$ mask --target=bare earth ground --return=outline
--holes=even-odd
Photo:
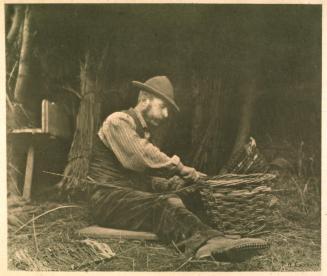
[[[73,255],[68,249],[68,245],[73,241],[83,240],[85,238],[75,234],[77,230],[92,223],[87,210],[86,206],[58,209],[50,212],[21,228],[9,226],[8,231],[8,270],[69,270],[92,271],[316,271],[320,270],[321,243],[320,222],[320,198],[318,188],[320,184],[317,179],[305,180],[291,177],[276,183],[276,190],[283,187],[290,188],[290,193],[277,194],[278,202],[273,212],[274,227],[261,237],[268,240],[271,244],[270,249],[255,257],[245,262],[236,264],[216,262],[212,260],[205,260],[201,261],[190,259],[177,250],[173,244],[164,244],[160,242],[114,239],[96,240],[108,244],[116,256],[110,259],[98,260],[84,258],[83,262],[77,261],[79,265],[73,265],[73,257],[61,261],[62,266],[58,265],[56,258]],[[33,204],[37,209],[28,212],[29,220],[43,213],[63,205],[52,203]],[[23,250],[27,257],[24,261],[18,257],[18,252]],[[64,246],[54,254],[60,244]],[[49,259],[49,254],[54,257]]]

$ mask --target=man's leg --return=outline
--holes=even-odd
[[[167,195],[161,196],[150,193],[128,189],[111,188],[99,188],[90,197],[91,210],[96,223],[102,226],[138,231],[150,231],[157,234],[160,239],[167,242],[174,241],[177,243],[186,240],[185,247],[195,250],[209,239],[216,236],[223,235],[218,231],[214,230],[206,224],[202,223],[200,219],[186,208],[181,199],[176,195]]]
[[[177,242],[179,247],[183,246],[187,255],[199,258],[204,258],[212,256],[217,260],[224,261],[243,261],[257,254],[259,249],[265,249],[268,245],[265,241],[258,239],[231,239],[224,237],[222,233],[201,222],[199,218],[187,209],[185,207],[181,199],[176,195],[167,195],[161,196],[150,193],[130,189],[108,188],[100,188],[90,197],[91,209],[95,220],[100,226],[104,226],[129,230],[150,231],[156,233],[160,239],[168,242],[173,241]]]
[[[175,176],[169,179],[157,177],[152,177],[152,187],[155,192],[168,192],[176,194],[183,202],[186,208],[199,217],[202,222],[207,223],[207,218],[206,211],[202,202],[200,194],[198,190],[193,188],[185,189],[186,185],[184,180],[179,177]]]

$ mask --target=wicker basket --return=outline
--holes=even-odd
[[[269,205],[271,198],[271,190],[270,183],[276,176],[269,174],[256,174],[242,175],[228,174],[213,177],[202,182],[202,184],[199,190],[204,208],[206,212],[208,223],[213,227],[227,234],[238,234],[244,236],[249,235],[253,235],[262,231],[268,223],[271,212]]]

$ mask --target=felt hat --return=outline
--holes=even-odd
[[[172,85],[169,79],[165,76],[156,76],[154,77],[149,79],[143,83],[138,81],[132,81],[132,84],[137,87],[144,91],[151,93],[156,96],[163,99],[164,100],[177,111],[179,112],[180,110],[174,100],[174,90]]]

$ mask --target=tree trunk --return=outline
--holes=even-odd
[[[203,91],[201,94],[199,81],[200,80],[196,79],[195,74],[193,74],[191,88],[192,86],[192,97],[194,105],[194,111],[192,119],[192,129],[191,133],[192,137],[191,144],[192,142],[192,148],[196,148],[200,141],[201,135],[200,137],[201,132],[201,128],[203,123],[202,121],[203,117]]]
[[[19,64],[19,60],[21,48],[22,36],[24,21],[24,8],[21,6],[15,6],[15,12],[13,16],[12,22],[6,40],[6,83],[7,95],[11,101],[14,97],[14,92]]]
[[[16,101],[20,103],[24,103],[28,98],[28,94],[29,86],[31,75],[31,70],[32,48],[32,39],[33,41],[31,26],[32,14],[32,10],[30,7],[26,7],[22,38],[22,44],[20,53],[20,57],[18,71],[18,75],[15,88],[14,97]]]
[[[6,80],[6,125],[7,133],[14,129],[28,126],[29,119],[25,109],[22,106],[16,105],[11,101],[14,93],[14,88],[16,81],[16,76],[19,65],[19,58],[21,47],[22,37],[22,33],[24,22],[24,7],[20,5],[15,6],[15,7],[11,25],[7,35],[6,56],[7,73]],[[20,201],[22,186],[23,181],[25,164],[24,154],[26,150],[24,144],[8,138],[7,143],[7,192],[8,198],[15,198],[15,201]],[[20,83],[20,85],[24,85],[24,83]]]
[[[249,139],[251,128],[251,122],[254,111],[255,103],[259,95],[256,89],[256,81],[247,81],[243,82],[240,87],[243,89],[241,94],[242,100],[242,104],[240,114],[240,119],[239,124],[238,131],[230,157],[226,165],[228,167],[233,160],[233,156],[249,141]],[[221,174],[225,172],[224,168],[220,172]]]
[[[198,116],[193,118],[192,132],[193,144],[192,165],[199,170],[203,170],[207,173],[213,173],[217,172],[219,163],[221,156],[221,146],[222,140],[221,133],[223,126],[222,124],[225,110],[224,108],[226,91],[222,89],[222,85],[221,81],[218,77],[210,80],[203,81],[200,88],[202,93],[199,105],[192,116]],[[207,119],[203,113],[205,109],[209,115]],[[202,100],[205,96],[208,102]]]

